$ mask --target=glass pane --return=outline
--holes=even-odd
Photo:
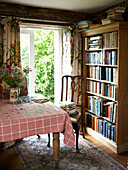
[[[21,50],[21,62],[22,68],[27,67],[27,66],[30,67],[29,64],[30,49],[30,42],[29,44],[30,40],[30,35],[29,34],[25,34],[21,33],[20,36],[20,44],[21,48],[20,46]],[[28,91],[29,93],[29,74],[27,77],[27,81]]]

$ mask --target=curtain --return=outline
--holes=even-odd
[[[77,25],[73,26],[73,28],[71,32],[70,42],[70,46],[71,50],[70,50],[71,66],[71,75],[73,76],[77,75],[81,75],[82,73],[81,74],[82,68],[82,37],[78,30],[77,26],[75,26]],[[74,100],[76,103],[78,93],[78,84],[76,79],[75,84],[75,89]],[[80,104],[81,102],[81,93],[80,95]],[[82,83],[80,88],[82,89]]]
[[[70,40],[71,34],[69,30],[63,30],[63,51],[61,67],[62,68],[61,75],[71,75],[71,65],[70,62],[71,64],[70,57]]]
[[[11,62],[9,63],[12,67],[17,63],[19,67],[21,66],[20,49],[20,29],[19,22],[18,20],[14,18],[8,17],[9,18],[0,19],[0,65],[2,65],[2,63],[6,63],[7,61]]]
[[[71,54],[70,52],[71,61],[71,65],[72,69],[71,74],[74,75],[81,75],[81,73],[82,67],[81,69],[82,63],[82,38],[80,33],[79,32],[77,27],[76,27],[72,30],[71,35],[70,42],[71,52],[70,50]]]

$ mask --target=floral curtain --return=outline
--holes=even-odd
[[[70,55],[71,59],[72,75],[81,75],[81,72],[82,68],[81,70],[82,62],[82,38],[80,33],[79,32],[77,27],[76,27],[72,29],[70,41],[71,51]]]
[[[81,75],[82,73],[81,74],[82,68],[82,38],[80,32],[78,30],[77,26],[73,26],[71,33],[70,44],[71,51],[70,52],[72,53],[70,53],[72,72],[71,70],[71,75],[73,76],[77,75]],[[77,97],[78,94],[79,96],[77,89],[78,91],[78,83],[76,79],[75,84],[75,95],[74,100],[76,103]],[[80,103],[81,101],[81,93],[80,95]],[[82,83],[81,85],[81,90],[82,88]]]
[[[21,66],[20,49],[20,29],[19,22],[18,20],[14,18],[8,17],[9,18],[0,19],[0,65],[7,62],[7,61],[11,62],[9,63],[12,67],[16,64],[18,64],[18,66]]]

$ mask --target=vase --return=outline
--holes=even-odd
[[[18,96],[19,92],[18,94],[18,88],[10,88],[10,102],[16,102],[18,100]]]

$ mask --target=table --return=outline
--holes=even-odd
[[[56,166],[58,165],[59,159],[59,133],[63,131],[64,137],[64,143],[70,147],[74,145],[75,141],[74,130],[73,132],[72,124],[70,120],[70,118],[67,112],[56,106],[50,102],[42,103],[35,103],[34,101],[29,103],[14,104],[10,104],[8,100],[4,100],[0,99],[0,142],[4,142],[18,139],[34,135],[40,134],[53,133],[53,149],[54,151],[53,156]]]

